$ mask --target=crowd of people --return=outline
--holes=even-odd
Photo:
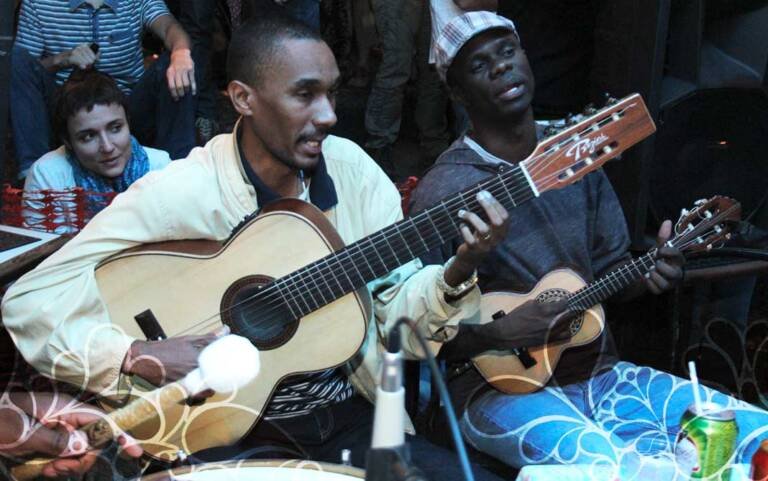
[[[391,0],[371,2],[384,56],[373,79],[365,110],[365,145],[333,135],[341,77],[337,61],[321,34],[319,0],[263,0],[248,7],[269,13],[244,18],[229,38],[226,95],[239,118],[233,129],[196,148],[199,119],[212,119],[203,93],[210,90],[210,2],[182,2],[180,24],[161,0],[70,0],[23,0],[12,61],[12,122],[21,175],[28,191],[80,189],[120,194],[61,249],[9,287],[2,304],[2,321],[24,359],[45,375],[96,394],[112,393],[126,378],[139,377],[157,387],[182,378],[197,365],[198,354],[220,333],[199,333],[160,340],[136,339],[113,324],[94,272],[103,260],[128,249],[155,242],[204,239],[223,243],[263,206],[283,198],[299,199],[321,211],[346,245],[356,243],[403,219],[392,150],[400,129],[405,88],[415,61],[419,104],[416,111],[422,166],[431,166],[411,196],[409,210],[412,216],[528,157],[543,135],[534,118],[535,79],[515,22],[497,14],[494,0]],[[477,193],[478,211],[463,209],[446,221],[456,226],[457,236],[367,285],[372,314],[361,353],[345,365],[285,379],[276,388],[257,425],[238,443],[190,454],[190,463],[277,456],[338,463],[340,450],[350,449],[352,465],[363,467],[371,435],[379,355],[392,325],[403,316],[413,319],[435,355],[447,362],[446,376],[464,437],[473,448],[514,469],[531,464],[600,464],[614,468],[625,479],[643,479],[645,465],[661,457],[674,462],[681,417],[695,398],[690,382],[667,373],[619,360],[608,328],[595,342],[566,351],[547,386],[528,394],[504,394],[488,384],[471,363],[482,352],[533,347],[570,337],[570,314],[565,301],[543,303],[533,300],[484,325],[470,322],[480,311],[481,293],[497,290],[529,291],[547,273],[566,265],[590,282],[631,260],[626,222],[607,176],[598,170],[576,183],[509,210],[487,190]],[[96,458],[76,430],[101,415],[92,407],[73,416],[74,399],[42,393],[6,394],[0,400],[0,422],[12,428],[0,434],[0,450],[15,462],[35,452],[63,458],[45,467],[46,477],[87,472]],[[624,299],[666,292],[680,282],[684,257],[669,243],[672,227],[668,220],[658,228],[658,250],[650,273],[620,293]],[[735,412],[739,429],[734,461],[748,460],[768,433],[768,412],[710,388],[700,387],[699,397]],[[414,463],[431,479],[461,479],[454,453],[433,443],[406,422]],[[145,70],[140,39],[146,29],[161,39],[167,50]],[[142,447],[123,432],[116,441],[129,457],[140,457]],[[412,336],[403,335],[403,351],[417,360],[427,355]],[[463,126],[454,142],[448,128],[449,103]],[[41,208],[30,201],[26,214],[31,224]],[[498,479],[496,475],[476,466],[477,479]],[[198,25],[191,40],[182,25]],[[62,145],[49,152],[52,139]]]

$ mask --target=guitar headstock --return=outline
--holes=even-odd
[[[561,188],[578,180],[588,173],[600,167],[608,160],[617,156],[655,131],[655,126],[640,95],[633,94],[606,107],[589,117],[553,136],[542,141],[528,158],[521,163],[528,173],[533,184],[538,192]]]
[[[724,196],[714,196],[713,198],[696,201],[693,210],[682,209],[681,215],[674,228],[674,237],[670,242],[681,250],[695,251],[710,250],[718,244],[730,239],[733,226],[741,220],[741,207],[739,202]]]

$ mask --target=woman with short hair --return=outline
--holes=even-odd
[[[74,231],[104,207],[111,198],[110,193],[121,193],[149,171],[164,168],[170,161],[169,155],[163,151],[142,146],[130,133],[127,112],[127,99],[109,75],[93,70],[75,71],[58,92],[53,112],[53,131],[64,145],[40,157],[31,167],[24,186],[25,196],[23,215],[27,226],[62,233]],[[85,218],[78,218],[74,190],[77,186],[82,188],[86,195],[93,193],[85,211]]]

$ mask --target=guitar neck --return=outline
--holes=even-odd
[[[406,218],[374,234],[349,245],[273,283],[280,292],[292,315],[298,319],[388,273],[408,262],[460,236],[458,213],[461,209],[478,213],[483,211],[475,196],[482,190],[487,190],[508,210],[535,197],[535,192],[532,188],[522,166],[516,165],[506,169],[484,181],[443,200],[438,204],[411,217]]]
[[[655,265],[654,257],[655,249],[615,270],[568,296],[568,309],[573,312],[582,312],[604,301],[627,287],[642,277],[653,269]]]
[[[529,157],[518,164],[502,170],[484,181],[443,200],[439,204],[354,243],[272,283],[263,289],[279,296],[285,308],[295,318],[300,318],[390,272],[400,266],[460,236],[458,211],[463,209],[477,213],[483,211],[475,197],[480,190],[488,190],[508,211],[544,192],[572,184],[654,131],[655,127],[639,95],[633,95],[597,113],[591,117],[540,143]]]

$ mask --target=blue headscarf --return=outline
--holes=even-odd
[[[146,174],[149,170],[149,161],[148,156],[145,150],[133,136],[131,136],[131,156],[126,164],[124,171],[119,177],[113,178],[108,178],[84,168],[73,154],[67,148],[67,159],[73,169],[75,185],[82,188],[86,191],[99,192],[105,193],[112,192],[120,193],[125,191],[131,184]]]

